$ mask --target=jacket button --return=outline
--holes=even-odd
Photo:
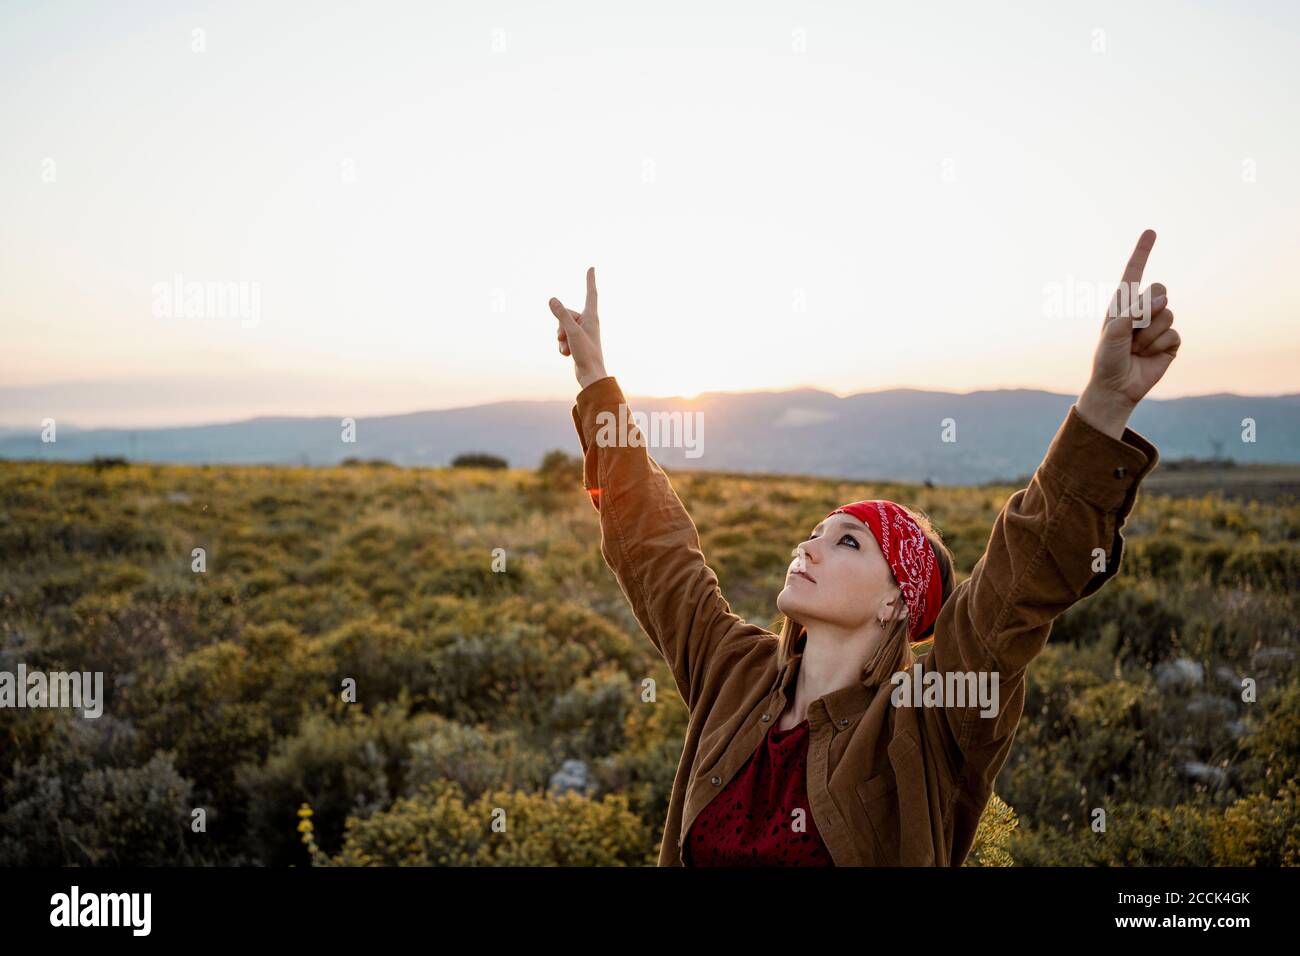
[[[1114,478],[1123,478],[1126,473],[1126,468],[1122,466],[1118,467],[1114,470]]]
[[[846,726],[849,722],[850,721],[846,718],[842,718],[839,722],[841,726]]]
[[[711,781],[715,786],[720,784],[720,777],[716,775],[711,777]]]
[[[762,721],[766,722],[770,720],[770,713],[764,713],[761,717]]]

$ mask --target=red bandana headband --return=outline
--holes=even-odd
[[[909,612],[909,641],[920,641],[920,636],[937,618],[942,600],[942,583],[933,551],[925,534],[916,522],[903,508],[891,501],[871,499],[848,504],[829,513],[827,518],[837,513],[847,513],[864,522],[870,528],[900,587]]]

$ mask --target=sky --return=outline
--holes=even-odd
[[[842,395],[897,386],[960,392],[1014,386],[1077,394],[1086,383],[1105,305],[1143,228],[1159,234],[1143,281],[1166,284],[1183,347],[1152,399],[1222,392],[1263,395],[1300,391],[1300,293],[1291,279],[1300,257],[1300,11],[1288,3],[1081,3],[503,2],[0,4],[0,426],[37,426],[44,416],[83,426],[188,424],[269,415],[374,415],[514,399],[571,399],[578,389],[571,361],[557,352],[550,296],[580,310],[587,266],[596,267],[606,367],[630,396],[816,387]]]

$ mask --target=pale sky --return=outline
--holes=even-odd
[[[1139,233],[1149,226],[1159,235],[1144,281],[1165,283],[1184,345],[1154,398],[1232,391],[1253,395],[1300,391],[1300,295],[1292,278],[1300,259],[1300,12],[1285,3],[713,3],[709,2],[49,4],[0,5],[0,425],[35,425],[47,414],[81,426],[198,423],[267,414],[373,415],[518,398],[573,398],[573,364],[557,352],[549,296],[581,309],[585,268],[597,267],[607,370],[633,395],[819,387],[840,394],[900,386],[952,391],[1023,386],[1077,394],[1086,381],[1104,308]],[[239,289],[245,299],[190,318],[158,288]]]

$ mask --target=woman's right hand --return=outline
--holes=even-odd
[[[594,382],[606,377],[600,335],[594,267],[589,267],[586,277],[587,289],[584,310],[580,313],[568,309],[556,298],[550,298],[549,306],[559,322],[557,333],[560,354],[574,357],[575,376],[581,388],[585,388]]]

